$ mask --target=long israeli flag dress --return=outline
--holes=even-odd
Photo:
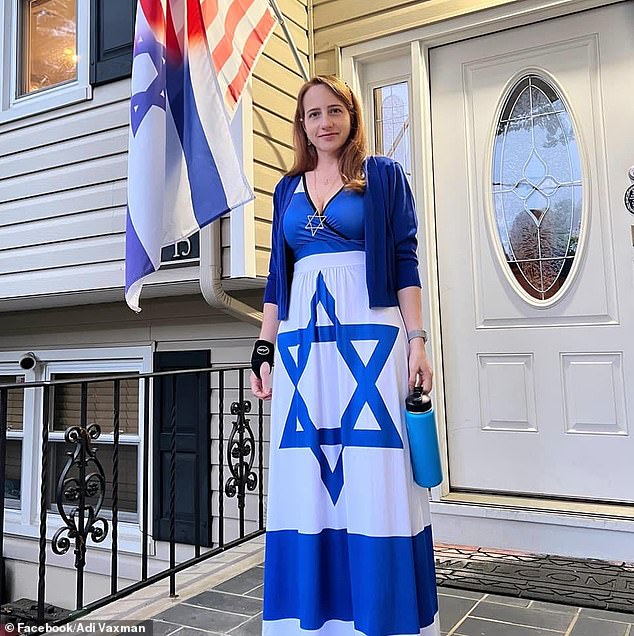
[[[428,493],[413,481],[403,413],[408,381],[407,339],[398,307],[369,309],[362,235],[354,237],[356,194],[344,190],[333,197],[322,214],[316,212],[301,181],[284,216],[284,229],[296,256],[288,319],[279,324],[273,385],[264,592],[263,635],[270,636],[318,635],[323,636],[440,636]],[[295,233],[288,225],[304,223]]]

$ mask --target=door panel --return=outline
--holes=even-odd
[[[630,102],[622,88],[634,86],[633,4],[623,3],[430,50],[435,194],[450,477],[451,488],[634,502],[634,456],[628,388],[634,385],[634,302],[631,229],[634,218],[625,211],[622,195],[629,184],[627,170],[634,161],[634,126]],[[558,168],[553,148],[564,143],[565,133],[548,125],[533,100],[526,108],[530,116],[507,125],[519,133],[507,137],[506,174],[517,174],[509,183],[494,185],[493,150],[504,98],[522,77],[540,77],[557,88],[571,118],[582,181],[575,191],[583,211],[580,231],[574,236],[576,255],[562,292],[547,300],[534,299],[522,291],[505,260],[509,239],[499,238],[494,188],[506,187],[515,218],[524,230],[508,227],[508,233],[526,231],[526,241],[534,240],[542,260],[536,263],[543,281],[554,264],[539,241],[564,205],[555,195],[569,186],[549,185]],[[522,268],[527,260],[514,256]]]

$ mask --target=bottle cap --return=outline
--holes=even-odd
[[[423,393],[422,387],[415,387],[412,393],[407,396],[406,401],[406,410],[413,413],[424,413],[430,411],[432,408],[432,402],[430,396],[427,394]]]

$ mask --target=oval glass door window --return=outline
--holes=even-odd
[[[523,291],[533,299],[552,302],[568,278],[577,254],[582,223],[582,179],[577,138],[571,118],[559,91],[552,83],[539,76],[531,74],[520,79],[509,91],[503,105],[495,136],[493,155],[492,187],[496,228],[506,265]]]

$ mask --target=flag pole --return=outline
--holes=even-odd
[[[282,13],[277,4],[276,0],[268,0],[271,7],[272,8],[276,18],[282,29],[286,40],[290,48],[297,65],[305,81],[309,81],[309,75],[302,61],[297,48],[289,31]]]

